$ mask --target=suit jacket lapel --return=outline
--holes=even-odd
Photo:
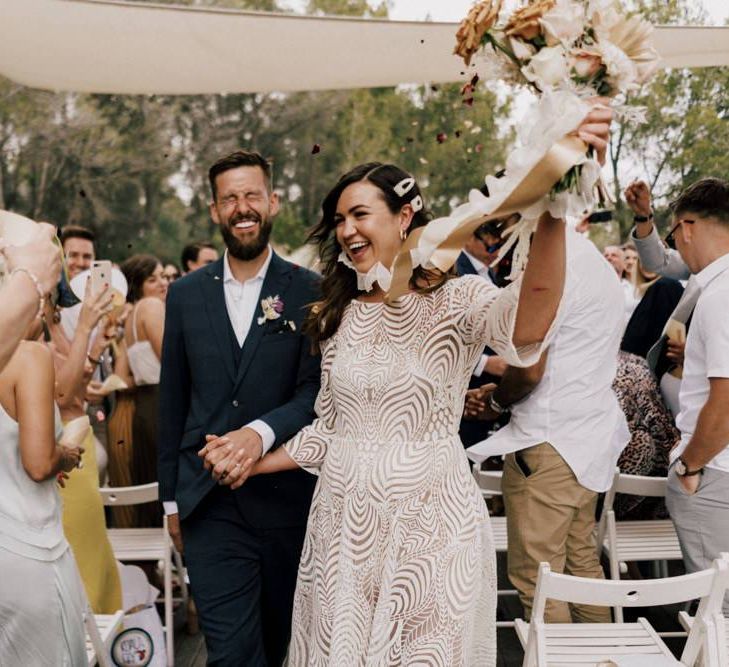
[[[266,330],[267,323],[259,325],[257,320],[263,313],[260,301],[270,296],[283,296],[291,280],[291,265],[283,260],[274,252],[263,283],[258,303],[255,310],[249,331],[243,345],[235,383],[235,391],[239,387],[255,354],[262,337]]]
[[[236,377],[235,361],[228,331],[229,321],[225,299],[223,281],[223,264],[225,255],[217,261],[199,270],[205,272],[205,279],[202,284],[205,300],[205,306],[212,330],[220,350],[225,368],[230,377],[231,381],[235,381]]]

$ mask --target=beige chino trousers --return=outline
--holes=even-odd
[[[597,493],[580,485],[570,467],[549,443],[545,442],[506,456],[502,482],[502,489],[507,521],[508,539],[508,569],[509,579],[519,593],[526,619],[530,619],[539,563],[548,562],[552,571],[590,578],[605,578],[597,554],[593,533],[595,526],[595,513]],[[549,600],[545,610],[545,621],[553,623],[586,622],[611,622],[610,608],[570,604]],[[517,460],[516,456],[530,471],[528,476]]]

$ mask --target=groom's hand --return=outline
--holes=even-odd
[[[204,468],[210,471],[214,479],[225,485],[231,484],[235,481],[245,480],[249,473],[253,463],[261,458],[263,447],[261,436],[251,428],[246,427],[227,433],[223,436],[211,435],[206,435],[206,446],[197,454],[204,458]]]

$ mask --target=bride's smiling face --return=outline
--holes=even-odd
[[[387,269],[391,266],[402,245],[401,230],[406,230],[413,216],[408,204],[397,214],[390,211],[379,188],[368,181],[360,181],[350,185],[342,191],[337,204],[334,220],[336,227],[336,239],[353,263],[358,272],[367,273],[379,260]]]

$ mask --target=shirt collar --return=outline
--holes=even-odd
[[[729,253],[727,253],[712,262],[698,273],[695,275],[696,281],[703,290],[712,280],[729,268]]]
[[[250,282],[259,280],[263,281],[273,257],[273,250],[269,244],[267,247],[268,252],[268,256],[256,275],[245,282]],[[242,284],[235,278],[229,265],[228,252],[227,248],[224,254],[223,269],[223,279],[224,283],[233,283]]]
[[[472,264],[475,270],[479,273],[488,268],[484,263],[464,249],[463,252]]]

